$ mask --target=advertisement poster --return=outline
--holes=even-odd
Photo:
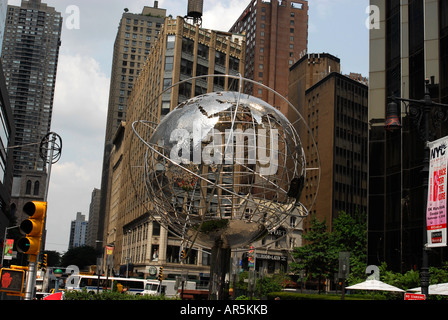
[[[4,250],[4,260],[11,260],[13,258],[12,253],[12,251],[14,243],[14,239],[6,239]]]
[[[448,137],[444,137],[444,138],[428,143],[430,150],[430,156],[428,188],[427,217],[427,233],[428,247],[441,247],[447,245],[446,228],[447,228],[446,217],[447,212],[446,207],[446,196],[447,162],[447,149]]]

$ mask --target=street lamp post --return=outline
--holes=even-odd
[[[59,289],[59,282],[63,272],[62,271],[62,270],[58,268],[59,269],[55,269],[54,272],[53,272],[56,279],[55,282],[55,288],[54,292],[57,293]]]
[[[427,203],[428,191],[429,157],[429,148],[428,143],[430,139],[430,125],[431,111],[433,111],[434,107],[442,107],[444,111],[436,114],[436,117],[439,122],[446,117],[446,109],[448,105],[432,102],[429,90],[429,80],[425,79],[425,94],[423,99],[417,100],[391,97],[391,102],[387,105],[386,114],[385,129],[391,131],[401,129],[401,124],[399,118],[400,113],[396,101],[404,103],[406,107],[406,113],[419,118],[419,126],[424,125],[420,129],[422,134],[421,138],[425,144],[424,151],[423,166],[422,170],[423,178],[423,202],[426,208]],[[426,210],[425,208],[423,219],[423,241],[422,264],[420,274],[421,293],[427,296],[428,294],[429,280],[429,267],[428,256],[427,237],[426,214]]]

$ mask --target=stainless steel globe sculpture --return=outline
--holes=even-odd
[[[157,126],[145,120],[136,121],[132,125],[135,133],[146,146],[146,156],[144,160],[145,184],[149,201],[158,220],[170,227],[170,231],[189,241],[208,248],[219,247],[234,248],[241,247],[261,238],[278,227],[291,215],[306,216],[307,210],[299,201],[306,173],[305,155],[297,129],[280,111],[262,100],[240,92],[226,91],[205,94],[187,100],[168,113]]]

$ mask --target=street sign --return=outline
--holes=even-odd
[[[405,300],[426,300],[426,296],[423,294],[407,293],[405,293]]]

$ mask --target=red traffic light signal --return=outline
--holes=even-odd
[[[21,270],[2,268],[0,274],[1,279],[0,284],[0,291],[6,292],[17,293],[22,293],[23,289],[23,284],[25,275],[25,271]]]
[[[29,219],[24,220],[20,225],[20,230],[25,236],[18,240],[17,247],[18,251],[23,253],[35,255],[39,254],[41,240],[41,236],[43,231],[46,211],[47,203],[40,201],[32,201],[26,203],[23,208],[23,212],[29,216]]]

